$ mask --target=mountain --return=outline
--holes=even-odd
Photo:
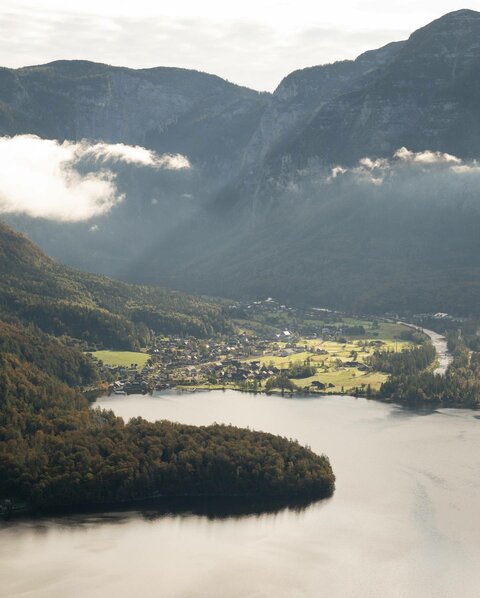
[[[161,68],[135,70],[82,61],[59,61],[48,64],[17,69],[0,69],[0,135],[34,134],[43,138],[75,141],[86,140],[144,146],[160,153],[179,153],[187,156],[192,166],[188,173],[160,170],[149,172],[116,166],[118,191],[126,197],[114,211],[91,222],[68,225],[25,217],[8,217],[14,227],[27,233],[51,255],[82,269],[115,275],[126,266],[119,262],[119,255],[131,260],[151,248],[153,241],[193,214],[231,179],[231,174],[240,168],[243,150],[250,139],[268,102],[269,95],[232,84],[216,76],[185,69]]]
[[[365,54],[354,60],[301,70],[289,75],[276,90],[247,151],[252,153],[234,183],[212,200],[205,222],[188,228],[195,250],[175,246],[175,234],[162,241],[124,273],[128,277],[237,297],[275,295],[286,300],[364,311],[442,311],[478,314],[480,260],[477,230],[480,224],[474,167],[463,175],[432,161],[444,159],[431,151],[448,152],[467,160],[477,155],[480,123],[474,73],[480,59],[480,12],[460,11],[449,14],[414,33],[409,39]],[[369,185],[355,172],[362,157],[384,160],[391,175],[380,185]],[[417,159],[433,162],[428,167],[391,158],[402,145],[419,154]],[[332,167],[340,165],[353,171],[335,181],[329,180]],[[160,262],[153,256],[160,250],[173,258]]]
[[[57,336],[68,336],[102,346],[126,349],[143,346],[152,329],[157,333],[188,334],[202,337],[227,328],[227,324],[220,304],[155,287],[136,286],[115,281],[105,277],[87,274],[64,266],[48,257],[25,237],[0,223],[0,318],[15,324],[33,324],[45,333]]]
[[[81,62],[64,62],[3,72],[1,131],[8,134],[31,132],[61,139],[87,137],[115,142],[140,143],[161,152],[185,153],[194,165],[188,175],[128,173],[119,178],[126,200],[105,215],[73,226],[13,215],[7,219],[51,253],[71,264],[139,283],[157,284],[212,295],[238,297],[273,295],[292,301],[367,311],[448,311],[467,314],[478,313],[480,259],[478,242],[479,210],[477,197],[480,127],[478,72],[480,61],[480,13],[469,10],[454,11],[416,31],[406,40],[364,53],[358,59],[304,69],[288,74],[273,94],[258,94],[209,75],[176,69],[129,70]]]
[[[13,69],[0,69],[0,133],[4,135],[31,133],[44,138],[64,140],[90,139],[144,146],[161,152],[180,153],[205,166],[218,177],[231,162],[237,160],[256,127],[269,95],[232,84],[216,76],[191,70],[163,67],[137,70],[78,60],[80,61],[57,61],[44,65]]]
[[[480,13],[469,10],[460,10],[447,15],[414,32],[406,42],[397,44],[386,60],[376,68],[375,73],[364,77],[348,90],[344,90],[319,107],[308,123],[298,129],[277,152],[290,154],[298,165],[305,164],[311,157],[319,157],[328,163],[353,163],[364,156],[384,156],[403,146],[415,151],[428,149],[448,152],[463,157],[477,157],[480,152],[480,122],[478,74],[480,63]]]
[[[361,88],[373,73],[399,53],[405,42],[393,42],[379,49],[366,52],[354,60],[346,60],[325,65],[311,67],[295,71],[284,78],[275,91],[246,150],[246,160],[250,163],[254,162],[281,147],[291,135],[296,136],[300,130],[307,127],[317,112],[335,98],[341,95]]]

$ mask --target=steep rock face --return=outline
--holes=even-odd
[[[394,42],[379,49],[366,52],[354,60],[346,60],[330,64],[302,69],[289,74],[279,85],[272,96],[268,106],[262,116],[258,128],[246,150],[245,163],[250,163],[265,157],[268,153],[274,151],[276,146],[305,125],[316,113],[331,100],[362,85],[364,78],[370,75],[396,55],[404,42]]]
[[[480,64],[480,12],[462,10],[446,15],[412,34],[408,41],[399,47],[397,52],[369,77],[364,78],[357,87],[335,97],[321,107],[306,125],[297,129],[277,151],[276,158],[287,153],[298,167],[314,158],[327,164],[351,163],[364,156],[386,156],[402,145],[414,150],[441,150],[467,157],[480,155],[480,121],[478,71]]]
[[[268,94],[263,94],[231,84],[216,76],[189,70],[172,68],[160,68],[136,70],[82,61],[58,61],[46,65],[15,69],[0,69],[0,134],[32,133],[47,138],[79,140],[85,138],[116,143],[138,144],[160,150],[187,153],[191,159],[202,159],[202,164],[209,166],[217,173],[227,166],[223,163],[237,158],[253,133],[268,99]],[[207,135],[199,135],[203,130]]]

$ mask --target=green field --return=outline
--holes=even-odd
[[[399,340],[400,333],[406,329],[403,325],[387,322],[380,322],[374,327],[371,322],[344,318],[342,323],[348,326],[364,326],[366,333],[363,337],[349,337],[346,343],[316,339],[299,338],[296,343],[297,353],[284,357],[278,355],[279,351],[273,351],[260,357],[253,357],[243,360],[247,362],[256,361],[266,365],[272,365],[281,369],[285,369],[294,364],[303,364],[308,360],[311,365],[317,368],[316,374],[308,378],[291,380],[300,388],[308,387],[316,380],[326,385],[333,384],[329,392],[350,391],[355,388],[370,385],[372,389],[377,390],[388,377],[385,373],[374,371],[362,371],[354,367],[344,367],[341,362],[352,361],[363,363],[377,350],[397,352],[413,347],[411,342]],[[382,341],[382,346],[371,346],[370,341]],[[285,342],[276,343],[280,350],[285,349]]]
[[[250,358],[241,361],[247,362],[256,361],[263,365],[272,365],[280,369],[284,368],[288,368],[291,363],[303,362],[303,361],[314,354],[308,351],[304,351],[295,354],[283,357],[274,355],[265,355],[260,357]]]
[[[328,388],[326,391],[336,393],[343,391],[347,392],[352,390],[357,387],[367,386],[370,385],[372,389],[378,389],[382,383],[387,380],[388,375],[380,372],[362,372],[354,368],[334,369],[328,372],[321,372],[312,377],[301,379],[291,379],[300,388],[309,386],[315,381],[319,381],[326,385],[333,384],[333,388]]]
[[[143,368],[151,356],[146,353],[123,351],[115,351],[103,350],[92,353],[93,357],[101,361],[106,365],[116,367],[129,367],[133,364],[137,364],[139,370]]]

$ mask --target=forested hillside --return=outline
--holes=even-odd
[[[18,360],[35,366],[48,376],[55,378],[72,387],[83,387],[95,383],[98,378],[97,369],[91,357],[74,348],[67,346],[54,337],[41,332],[38,328],[32,325],[13,324],[0,321],[0,354],[14,355]]]
[[[145,345],[152,329],[156,334],[187,334],[202,337],[227,329],[228,325],[220,304],[157,287],[135,286],[115,281],[105,277],[92,275],[68,268],[49,258],[26,238],[0,223],[0,317],[35,325],[44,332],[57,336],[68,336],[110,348],[130,349]]]

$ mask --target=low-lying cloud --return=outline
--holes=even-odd
[[[188,160],[185,156],[178,154],[167,154],[159,155],[149,149],[139,146],[134,146],[126,145],[121,143],[117,144],[97,143],[92,145],[84,141],[75,145],[75,154],[78,160],[86,159],[90,158],[99,163],[119,162],[155,168],[163,168],[173,170],[177,170],[190,168],[190,164]]]
[[[423,178],[432,174],[438,175],[467,174],[480,173],[480,164],[475,160],[466,161],[456,156],[443,152],[427,150],[419,152],[415,152],[403,147],[395,151],[391,158],[374,158],[363,157],[354,168],[345,168],[341,166],[335,166],[331,171],[328,181],[344,178],[349,179],[358,179],[376,185],[380,185],[394,178],[410,176],[415,176]]]
[[[284,198],[289,210],[294,205],[299,219],[307,217],[311,219],[314,209],[323,210],[326,205],[336,206],[347,205],[353,202],[362,203],[376,202],[379,208],[383,205],[398,206],[408,206],[429,209],[445,208],[451,209],[464,209],[480,213],[480,159],[465,159],[448,153],[430,150],[416,152],[403,147],[393,152],[389,157],[364,157],[351,167],[340,164],[327,168],[320,160],[311,162],[304,168],[291,172],[290,176],[271,178],[270,195]],[[304,213],[302,206],[309,210]]]
[[[118,144],[79,142],[48,140],[32,135],[20,135],[13,137],[0,137],[0,161],[2,172],[0,179],[0,214],[23,214],[33,217],[69,222],[84,221],[106,213],[123,200],[123,195],[119,193],[115,181],[116,176],[112,168],[119,163],[140,167],[175,170],[191,168],[188,159],[180,155],[160,155],[143,147]]]

